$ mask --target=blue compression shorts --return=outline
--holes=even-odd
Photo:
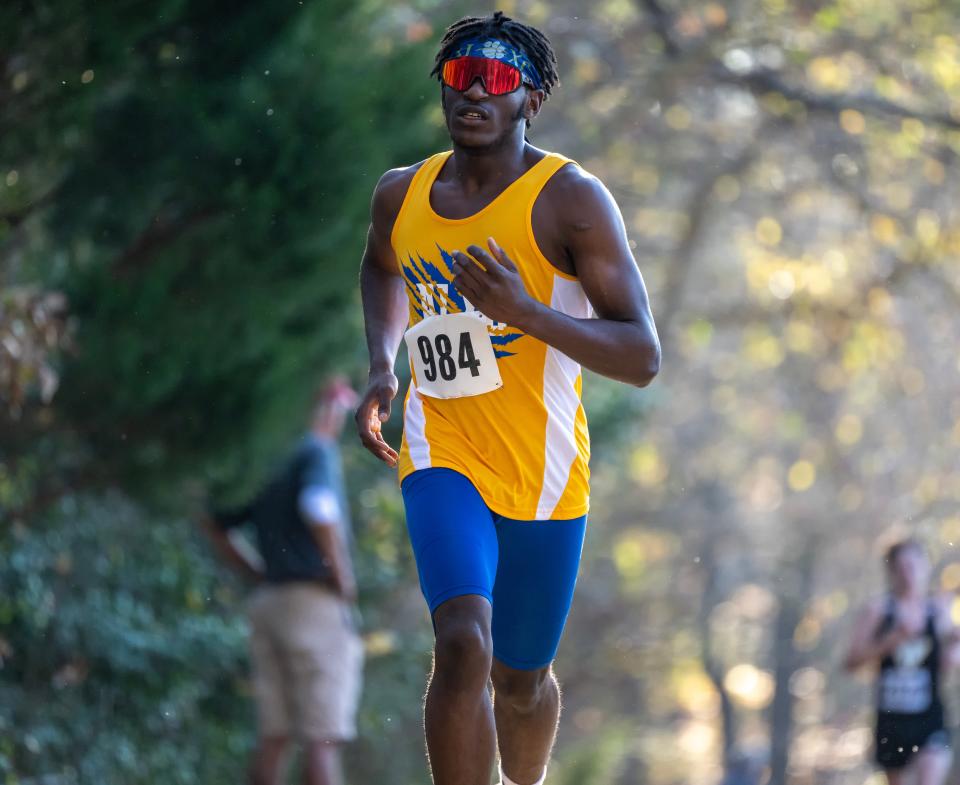
[[[555,657],[573,597],[586,526],[586,516],[568,520],[520,521],[505,518],[489,509],[470,480],[452,469],[430,468],[408,474],[401,486],[409,534],[417,565],[421,588],[432,614],[443,603],[455,597],[473,594],[485,597],[492,605],[492,638],[495,657],[509,667],[522,670],[534,670],[548,665]]]

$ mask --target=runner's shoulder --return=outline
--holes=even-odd
[[[611,208],[617,209],[612,195],[600,179],[574,162],[570,162],[559,169],[549,180],[542,191],[550,205],[562,222],[577,230],[583,230],[592,228],[603,219]]]
[[[386,218],[392,223],[398,212],[415,174],[425,162],[425,160],[409,166],[394,168],[386,171],[380,178],[375,188],[373,198],[373,208],[374,218]]]

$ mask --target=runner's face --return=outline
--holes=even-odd
[[[894,589],[900,592],[923,592],[927,590],[930,578],[930,564],[925,554],[919,549],[915,547],[907,547],[899,552],[891,566],[891,578]]]
[[[522,134],[525,118],[534,116],[539,108],[541,92],[522,85],[513,92],[497,96],[488,94],[479,77],[462,93],[442,84],[441,100],[449,133],[455,145],[476,150],[495,150],[516,133]]]

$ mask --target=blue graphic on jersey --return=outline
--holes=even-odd
[[[449,313],[478,312],[458,291],[453,282],[453,256],[437,244],[443,266],[428,261],[419,254],[415,257],[408,253],[407,262],[402,264],[402,270],[408,294],[414,311],[420,319],[430,316]],[[524,333],[480,314],[487,326],[497,359],[516,355],[502,348],[523,337]]]
[[[491,341],[495,346],[500,345],[506,345],[519,338],[523,337],[523,333],[515,332],[517,333],[507,333],[499,335],[491,335]]]

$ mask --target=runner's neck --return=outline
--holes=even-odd
[[[490,189],[496,185],[512,183],[526,172],[531,165],[527,158],[528,147],[522,136],[516,143],[511,140],[508,144],[494,152],[480,153],[454,145],[451,163],[451,175],[466,194],[473,194]]]

